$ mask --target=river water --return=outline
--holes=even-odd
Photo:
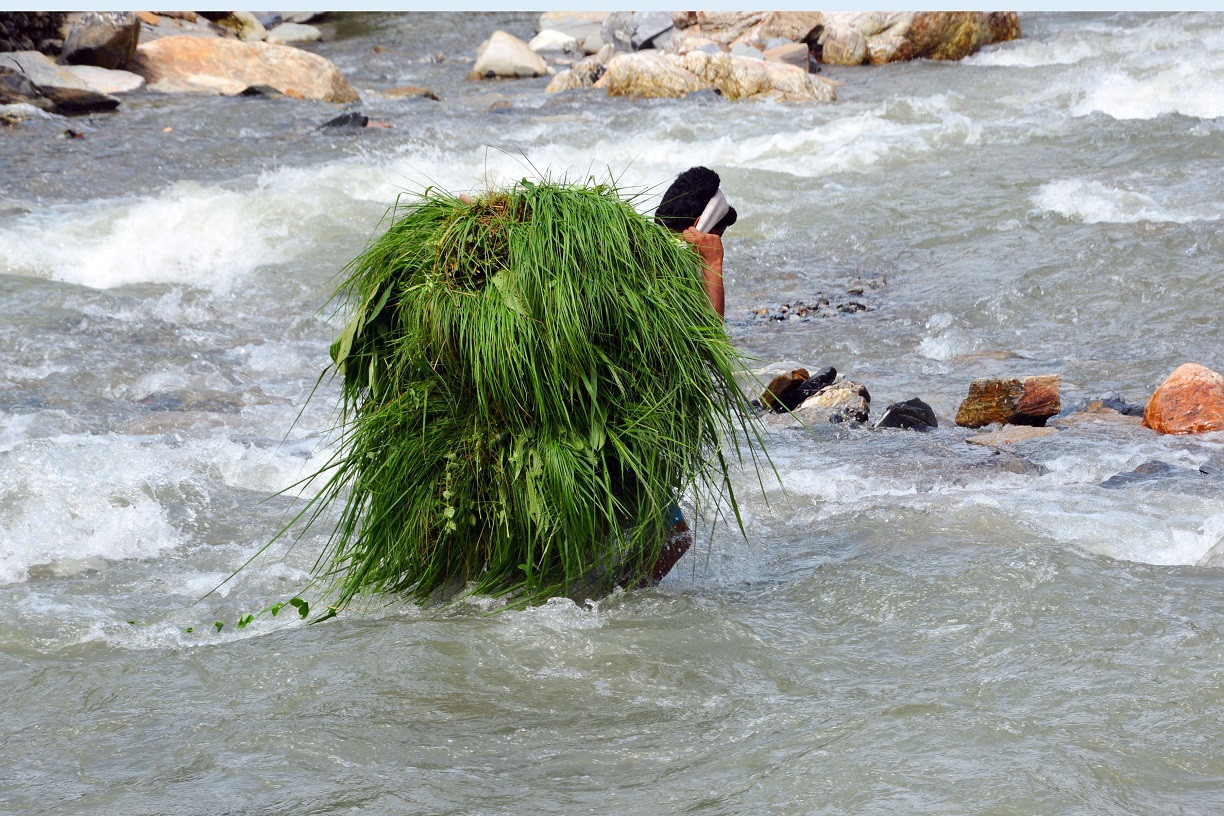
[[[1055,435],[997,450],[967,444],[952,418],[973,377],[1061,374],[1064,406],[1114,392],[1139,405],[1175,366],[1190,360],[1223,371],[1224,18],[1215,14],[1022,14],[1024,37],[962,61],[829,70],[841,100],[821,107],[544,95],[545,80],[467,83],[465,57],[496,27],[531,37],[534,15],[346,15],[324,26],[332,40],[317,46],[363,90],[362,111],[395,127],[346,133],[317,130],[338,108],[295,100],[129,96],[118,113],[70,123],[84,138],[60,138],[65,123],[35,122],[0,134],[0,678],[4,688],[0,812],[19,814],[843,814],[1210,814],[1224,809],[1224,506],[1220,481],[1195,472],[1224,465],[1224,437],[1163,438],[1120,416],[1069,421]],[[216,593],[199,600],[267,542],[297,505],[283,491],[325,459],[336,389],[329,381],[307,402],[341,320],[325,306],[340,267],[360,250],[397,194],[435,184],[456,192],[535,175],[608,178],[655,192],[689,164],[715,167],[741,219],[727,234],[728,332],[758,372],[829,365],[871,389],[874,418],[887,403],[919,396],[935,407],[941,427],[930,434],[830,425],[806,431],[772,419],[765,430],[778,476],[737,478],[747,533],[702,523],[696,548],[659,587],[580,606],[567,600],[491,616],[485,600],[426,610],[388,600],[313,627],[284,612],[237,630],[235,621],[305,587],[325,531],[274,546]],[[754,311],[823,297],[868,308],[804,320],[761,320]],[[1100,483],[1156,459],[1184,473],[1113,489]],[[411,83],[435,89],[444,101],[384,99],[374,91]]]

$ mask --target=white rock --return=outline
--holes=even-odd
[[[523,42],[517,38],[503,31],[495,31],[490,38],[478,47],[476,63],[469,78],[485,78],[489,76],[512,78],[523,78],[544,76],[550,72],[544,60]]]
[[[79,90],[92,90],[87,83],[65,67],[57,64],[41,52],[33,51],[16,51],[0,54],[0,66],[9,68],[23,75],[35,86],[65,88]]]
[[[603,20],[606,16],[604,12],[545,12],[541,14],[538,26],[539,31],[553,29],[568,34],[577,40],[586,54],[596,54],[604,43],[601,34]]]
[[[275,26],[268,31],[269,38],[274,38],[283,43],[297,43],[316,42],[322,40],[322,32],[314,26],[289,22],[285,22]]]
[[[146,84],[144,78],[132,72],[120,70],[112,70],[90,65],[67,65],[63,67],[88,84],[91,89],[99,93],[110,94],[130,92],[140,89]]]
[[[573,36],[555,29],[547,29],[540,32],[528,44],[529,48],[534,52],[557,51],[574,52],[582,48]]]

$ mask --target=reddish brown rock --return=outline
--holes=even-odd
[[[1178,367],[1152,396],[1145,410],[1143,422],[1145,426],[1161,433],[1174,434],[1192,434],[1224,430],[1224,376],[1201,365],[1188,363]]]
[[[1061,408],[1060,397],[1061,378],[1058,374],[1012,379],[982,378],[971,381],[968,395],[959,408],[956,418],[956,425],[975,428],[994,423],[1036,426],[1043,426],[1048,418],[1057,415]]]
[[[800,385],[810,377],[806,369],[800,368],[777,376],[772,379],[760,397],[760,403],[770,410],[781,410],[780,397],[789,390]]]
[[[150,89],[235,95],[251,86],[266,85],[276,88],[287,96],[341,103],[353,102],[359,100],[359,94],[332,62],[316,54],[286,45],[184,36],[171,36],[141,44],[128,68],[145,77]]]

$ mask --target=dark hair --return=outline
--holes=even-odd
[[[697,166],[682,172],[666,191],[655,213],[655,221],[673,232],[681,232],[695,224],[710,200],[719,189],[720,179],[717,173],[703,166]],[[718,232],[735,223],[738,213],[733,208],[709,231]]]

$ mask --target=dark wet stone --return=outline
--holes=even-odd
[[[1192,478],[1196,479],[1211,476],[1210,471],[1204,471],[1201,466],[1198,470],[1180,467],[1158,460],[1154,460],[1143,463],[1130,472],[1117,474],[1099,484],[1106,488],[1117,488],[1163,480]]]
[[[42,87],[43,94],[55,105],[55,112],[66,115],[76,115],[113,110],[120,106],[120,101],[115,97],[91,91],[72,88]]]
[[[237,95],[244,97],[265,97],[272,98],[283,97],[284,95],[281,91],[274,87],[266,84],[258,84],[247,87]],[[324,126],[330,126],[331,122],[324,124]]]
[[[320,128],[351,129],[358,129],[366,127],[370,118],[357,111],[342,114],[320,125]]]
[[[913,398],[907,401],[890,404],[873,427],[880,428],[896,428],[920,431],[926,431],[938,427],[938,421],[931,407],[919,398]]]

